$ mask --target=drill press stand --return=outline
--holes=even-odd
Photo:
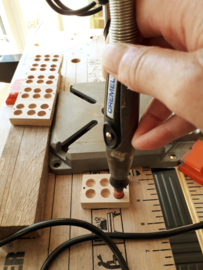
[[[103,170],[107,170],[108,166],[106,156],[106,147],[103,138],[103,127],[104,117],[103,112],[105,88],[105,82],[92,82],[72,85],[70,91],[71,92],[65,91],[59,93],[58,101],[55,118],[52,130],[50,146],[51,146],[50,167],[52,173],[64,175],[64,174],[83,173],[88,171]],[[173,167],[178,165],[181,157],[185,154],[187,150],[191,148],[194,143],[198,138],[195,133],[174,141],[170,144],[158,149],[149,151],[144,151],[136,150],[133,161],[132,167],[141,167],[162,168]],[[141,95],[140,100],[140,117],[143,113],[152,98],[145,95]]]

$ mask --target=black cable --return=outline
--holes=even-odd
[[[126,239],[133,240],[148,240],[164,238],[172,237],[173,236],[191,231],[201,229],[203,228],[203,222],[200,222],[200,223],[184,226],[177,228],[165,231],[149,233],[107,233],[108,236],[112,239],[118,239],[122,240]],[[100,239],[95,235],[93,234],[88,234],[90,235],[85,235],[74,238],[67,241],[62,244],[55,249],[48,257],[44,263],[40,270],[47,270],[49,266],[52,262],[60,253],[74,245],[87,241],[91,241]]]
[[[78,227],[81,227],[91,231],[104,241],[105,241],[116,257],[122,269],[123,270],[129,270],[129,269],[120,251],[116,245],[111,238],[100,229],[88,222],[75,219],[71,219],[65,218],[63,219],[57,219],[40,222],[27,227],[2,240],[0,240],[0,247],[9,243],[14,240],[34,231],[45,228],[50,227],[59,226],[70,225]]]
[[[90,16],[95,14],[101,11],[102,10],[102,6],[98,6],[100,7],[95,8],[84,13],[77,16]]]
[[[105,41],[107,37],[109,32],[110,27],[111,19],[109,19],[106,24],[104,30],[103,35],[104,33]]]
[[[53,0],[61,9],[68,10],[73,10],[71,9],[66,6],[59,0]]]
[[[128,267],[122,255],[117,247],[114,243],[112,239],[148,240],[151,239],[158,239],[170,237],[180,234],[199,229],[203,229],[203,222],[198,223],[177,228],[165,231],[149,233],[109,233],[105,234],[102,230],[91,224],[87,222],[79,220],[73,219],[57,219],[51,220],[41,222],[27,227],[0,241],[0,247],[9,243],[27,234],[37,230],[49,227],[69,225],[81,227],[90,230],[95,234],[81,236],[70,240],[66,242],[61,245],[51,253],[43,265],[41,270],[46,270],[54,258],[58,255],[64,250],[76,244],[91,240],[102,239],[104,240],[115,255],[120,264],[121,268],[124,270],[128,270]]]
[[[84,7],[80,9],[76,10],[74,10],[70,9],[65,6],[65,9],[63,9],[59,7],[53,2],[52,1],[52,0],[46,0],[46,1],[53,10],[62,15],[78,15],[78,16],[83,14],[83,13],[87,12],[96,5],[96,2],[92,1],[91,3]],[[60,3],[62,4],[61,1]],[[54,0],[55,1],[57,0]],[[58,2],[59,4],[59,1]]]

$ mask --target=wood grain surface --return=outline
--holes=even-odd
[[[0,154],[2,150],[0,158],[0,183],[1,181],[0,198],[0,235],[3,237],[33,223],[41,220],[43,216],[46,187],[48,168],[48,155],[50,131],[50,127],[43,127],[23,126],[15,127],[11,126],[8,119],[12,106],[7,106],[4,104],[0,111]],[[59,91],[68,90],[66,86],[76,82],[83,82],[88,80],[87,58],[94,58],[101,53],[101,47],[98,46],[100,39],[98,35],[98,40],[92,40],[87,36],[85,42],[77,37],[68,37],[62,33],[58,33],[58,38],[53,40],[52,35],[44,36],[37,36],[29,40],[11,84],[17,79],[21,79],[26,78],[26,74],[32,62],[35,55],[50,54],[63,56]],[[70,78],[67,71],[71,69]],[[93,76],[97,80],[97,75]],[[34,236],[39,235],[34,232]],[[68,76],[68,85],[66,80]]]
[[[127,209],[82,209],[80,201],[80,196],[82,181],[82,175],[56,176],[50,175],[49,177],[44,220],[55,218],[75,218],[87,221],[102,229],[105,232],[148,232],[164,230],[165,226],[154,183],[150,170],[143,169],[139,168],[140,176],[130,176],[130,186],[131,206]],[[71,238],[90,233],[89,231],[75,227],[63,226],[42,230],[42,234],[41,238],[18,240],[0,249],[0,265],[3,270],[8,254],[14,256],[18,252],[23,252],[22,265],[23,269],[27,269],[38,270],[48,255],[59,245]],[[127,260],[130,270],[141,269],[158,269],[176,270],[171,249],[168,238],[150,241],[116,240],[117,245],[123,255]],[[74,246],[63,252],[52,264],[49,269],[67,269],[71,270],[84,269],[92,269],[96,270],[105,269],[120,269],[119,265],[109,248],[101,241],[91,241]]]

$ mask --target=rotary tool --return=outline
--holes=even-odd
[[[129,89],[129,88],[118,81],[111,75],[107,73],[106,84],[104,116],[104,127],[103,129],[106,146],[107,159],[110,171],[110,182],[114,189],[114,194],[115,198],[120,199],[124,196],[124,190],[129,183],[128,175],[133,160],[134,150],[131,143],[133,135],[138,125],[139,117],[139,94]],[[138,43],[138,30],[136,22],[135,5],[135,0],[109,0],[110,16],[111,21],[110,26],[110,43],[129,43],[134,44]]]

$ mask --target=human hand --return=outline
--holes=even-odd
[[[102,60],[104,69],[122,83],[127,86],[132,90],[152,96],[154,98],[143,115],[132,141],[133,146],[137,149],[154,149],[165,145],[173,140],[185,135],[199,127],[203,132],[203,15],[203,0],[172,0],[168,1],[160,0],[136,0],[136,16],[137,22],[142,38],[142,45],[118,44],[114,44],[106,45],[103,53]],[[171,116],[172,112],[176,114]]]

